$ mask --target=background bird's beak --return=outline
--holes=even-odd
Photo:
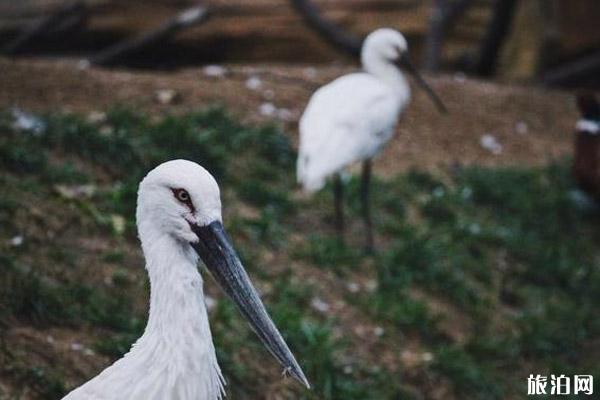
[[[403,68],[411,74],[412,74],[416,81],[419,86],[427,93],[438,109],[442,113],[447,113],[447,109],[439,97],[431,87],[426,82],[412,63],[407,53],[405,53],[398,59],[397,63],[399,67]]]
[[[259,337],[263,344],[284,368],[284,374],[290,374],[308,388],[311,388],[304,374],[281,335],[269,316],[238,257],[221,223],[216,221],[206,226],[201,226],[192,225],[192,229],[199,238],[199,242],[192,245],[214,278],[226,293],[230,297],[247,320],[252,328]]]

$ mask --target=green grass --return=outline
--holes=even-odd
[[[304,371],[311,381],[312,389],[298,394],[298,398],[307,399],[371,399],[392,398],[401,392],[399,379],[390,376],[386,371],[372,371],[357,362],[342,364],[343,355],[351,352],[350,344],[346,341],[335,337],[332,330],[336,321],[324,319],[309,312],[309,304],[313,294],[313,288],[294,279],[289,272],[275,279],[273,286],[273,293],[267,300],[268,308],[276,324],[297,355],[310,354],[310,357],[298,356]],[[252,379],[252,372],[231,358],[231,348],[241,348],[259,355],[261,360],[269,356],[256,339],[255,335],[245,328],[232,303],[223,301],[218,304],[213,320],[212,328],[218,353],[220,364],[231,385],[232,394],[239,398],[252,398],[261,396],[260,388],[247,388],[247,381]],[[345,367],[351,367],[351,372],[344,371]],[[238,333],[231,336],[232,330]]]
[[[414,211],[417,223],[407,221],[402,214],[393,220],[389,213],[380,228],[393,233],[394,241],[379,253],[377,265],[380,285],[377,292],[363,300],[361,304],[397,326],[401,330],[415,330],[437,350],[433,369],[451,379],[457,392],[470,398],[503,398],[507,387],[515,386],[516,377],[505,372],[507,367],[522,362],[534,362],[543,370],[550,365],[564,367],[576,364],[587,357],[582,343],[588,343],[600,334],[598,286],[600,282],[597,242],[599,232],[598,216],[582,211],[568,198],[572,185],[564,163],[541,168],[491,168],[471,167],[461,170],[448,186],[423,174],[410,173],[394,182],[377,182],[375,193],[388,192],[376,198],[376,202],[386,213],[386,197],[391,192],[398,194],[398,200]],[[442,296],[472,318],[478,329],[464,346],[452,345],[422,303],[412,299],[409,290],[415,287],[423,288],[436,296]],[[497,330],[499,320],[511,329]]]
[[[107,122],[102,125],[88,123],[83,116],[56,114],[46,116],[47,128],[42,135],[34,135],[10,129],[9,114],[4,113],[0,118],[0,128],[3,132],[0,142],[0,166],[7,171],[19,175],[37,175],[46,183],[82,183],[90,181],[90,176],[74,167],[78,163],[84,163],[110,176],[112,187],[103,192],[102,208],[132,218],[134,214],[137,186],[142,177],[155,166],[170,159],[183,158],[195,161],[207,168],[224,187],[232,186],[244,201],[260,207],[269,207],[279,214],[288,214],[293,210],[288,190],[295,182],[286,171],[293,165],[295,156],[288,139],[277,128],[270,126],[256,128],[240,125],[221,108],[212,108],[178,117],[166,116],[156,122],[151,122],[148,116],[121,108],[114,108],[107,113]],[[49,161],[49,154],[60,154],[61,161],[57,164]]]
[[[74,325],[86,322],[105,328],[126,331],[138,331],[144,322],[131,315],[128,303],[131,301],[126,292],[118,288],[101,290],[76,282],[59,282],[43,276],[36,271],[34,267],[20,264],[12,257],[0,256],[0,262],[3,272],[0,278],[0,287],[4,288],[0,295],[0,316],[5,318],[13,316],[39,327],[46,327],[56,324]]]
[[[365,257],[360,249],[341,244],[322,221],[305,221],[308,209],[318,207],[332,215],[331,194],[324,191],[311,200],[295,201],[294,152],[287,136],[274,126],[254,127],[241,124],[221,108],[212,108],[178,116],[150,117],[121,107],[108,110],[106,123],[92,124],[80,115],[53,114],[44,116],[47,128],[40,136],[12,130],[9,113],[0,113],[0,268],[0,344],[6,329],[16,323],[37,329],[90,327],[103,330],[93,349],[114,359],[122,355],[142,332],[146,313],[130,306],[148,291],[141,265],[129,266],[128,248],[138,249],[133,219],[138,181],[149,169],[168,159],[183,157],[202,163],[219,181],[227,214],[226,225],[252,278],[271,282],[264,302],[298,357],[314,387],[309,393],[294,385],[294,397],[310,399],[368,399],[411,398],[416,391],[426,397],[425,380],[449,381],[458,397],[478,399],[520,398],[531,367],[537,373],[600,372],[591,350],[600,334],[599,216],[578,208],[568,197],[572,186],[566,161],[540,168],[462,168],[445,177],[412,170],[388,180],[373,179],[374,224],[383,240],[375,257]],[[334,315],[324,316],[311,309],[310,302],[320,289],[312,285],[305,269],[294,269],[298,263],[334,271],[341,285],[330,290],[342,293],[346,276],[364,274],[377,279],[377,291],[340,295],[372,324],[386,327],[385,342],[393,359],[411,336],[433,355],[433,360],[416,371],[391,372],[378,364],[380,353],[365,361],[354,356],[351,326],[344,326]],[[229,301],[222,298],[210,318],[220,363],[232,398],[259,398],[268,384],[252,362],[271,359]],[[0,373],[35,390],[41,398],[56,398],[67,389],[59,372],[44,365],[31,365],[4,345]],[[107,239],[111,245],[97,254],[97,265],[85,265],[74,235]],[[447,305],[471,324],[464,340],[457,341],[446,326],[461,323],[433,307],[430,298]],[[44,232],[55,229],[47,220],[55,214],[68,219],[72,243],[48,240]],[[97,190],[91,198],[63,199],[55,192],[55,185],[92,184]],[[347,184],[348,221],[360,219],[359,182],[355,177]],[[82,278],[97,268],[107,268],[109,283],[89,284]],[[25,233],[25,243],[19,247],[6,246],[10,237]],[[125,233],[120,233],[114,222],[118,215],[126,219]],[[302,237],[299,245],[292,247],[292,234]]]
[[[28,366],[18,363],[11,362],[11,360],[5,360],[5,369],[9,370],[7,375],[16,383],[22,392],[12,393],[10,397],[8,393],[4,393],[0,387],[0,398],[5,399],[20,399],[23,393],[29,393],[31,389],[44,399],[55,399],[62,398],[67,392],[62,376],[55,371],[49,368],[34,367]]]

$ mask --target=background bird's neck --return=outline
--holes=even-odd
[[[409,89],[408,83],[403,73],[390,61],[377,58],[372,58],[370,59],[363,59],[363,68],[365,71],[383,81],[394,89],[401,93],[404,90]]]

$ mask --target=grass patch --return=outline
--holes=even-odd
[[[388,180],[373,178],[372,196],[374,223],[382,241],[377,255],[366,262],[360,249],[342,245],[314,221],[304,222],[304,209],[329,204],[328,192],[301,202],[294,200],[294,152],[287,136],[273,126],[253,127],[240,124],[222,109],[213,108],[183,115],[153,118],[124,108],[113,108],[102,123],[90,123],[81,115],[52,114],[44,116],[44,132],[14,131],[8,113],[0,113],[0,223],[3,227],[0,263],[0,328],[16,322],[40,328],[57,326],[101,328],[106,333],[93,347],[115,359],[123,354],[144,329],[146,315],[129,308],[146,288],[140,278],[144,272],[123,270],[127,246],[138,248],[133,219],[138,182],[147,171],[166,159],[187,158],[202,164],[219,180],[228,215],[225,222],[251,275],[270,282],[266,303],[315,387],[310,393],[294,386],[294,397],[312,399],[373,399],[406,397],[404,375],[394,376],[371,360],[357,360],[351,356],[354,345],[338,333],[351,328],[313,311],[309,302],[316,289],[304,281],[303,271],[276,275],[258,263],[264,259],[290,264],[292,259],[337,272],[341,280],[350,273],[376,275],[377,291],[346,296],[350,305],[360,307],[372,324],[383,325],[391,348],[403,348],[405,333],[418,335],[420,343],[433,353],[433,362],[421,367],[424,375],[446,378],[460,398],[519,398],[530,368],[540,372],[597,371],[594,351],[586,351],[600,334],[600,276],[598,242],[600,231],[599,216],[578,209],[568,196],[572,185],[566,163],[539,168],[464,168],[444,177],[413,170]],[[121,216],[127,219],[119,247],[101,251],[98,262],[111,268],[104,284],[88,285],[69,275],[76,268],[96,268],[79,264],[78,249],[47,246],[43,211],[37,206],[56,194],[55,185],[91,184],[98,190],[89,198],[57,201],[56,213],[71,210],[77,230],[95,237],[121,235],[114,226]],[[228,300],[222,300],[210,317],[218,355],[233,398],[259,398],[269,386],[253,363],[269,357]],[[61,379],[42,366],[14,373],[28,387],[37,379],[47,389],[39,398],[58,397],[64,390]],[[473,324],[459,344],[445,328],[449,320],[431,305],[429,297],[439,300]],[[359,180],[353,177],[346,186],[349,219],[360,218]],[[290,248],[290,233],[305,236],[300,248]],[[23,247],[7,244],[12,235],[25,234]],[[418,380],[407,384],[423,391]],[[415,289],[426,296],[415,296]]]
[[[600,278],[596,241],[599,233],[598,217],[580,209],[568,197],[572,186],[567,165],[557,164],[542,168],[464,168],[447,184],[421,173],[412,172],[394,181],[384,183],[411,212],[411,219],[388,217],[382,228],[395,235],[391,245],[380,252],[377,262],[379,287],[375,294],[362,300],[362,304],[386,320],[392,320],[401,330],[417,330],[437,351],[433,369],[450,379],[459,395],[471,398],[503,398],[507,387],[519,389],[513,380],[521,379],[504,371],[522,362],[535,363],[540,370],[577,364],[586,357],[581,346],[600,334],[597,291]],[[452,345],[447,336],[438,334],[439,327],[428,314],[427,307],[410,299],[409,288],[421,287],[437,296],[441,295],[472,318],[477,328],[464,346]],[[377,207],[385,208],[386,196],[375,190]],[[518,312],[505,312],[516,307]],[[504,328],[498,329],[500,320]]]
[[[18,263],[14,258],[0,255],[0,262],[3,272],[0,277],[0,287],[4,288],[0,295],[0,317],[14,317],[41,327],[45,327],[56,324],[80,324],[84,322],[111,329],[127,331],[139,331],[139,327],[144,325],[144,322],[131,315],[129,307],[131,300],[126,292],[117,288],[112,290],[94,288],[79,283],[63,282],[55,281],[38,273],[35,269]]]
[[[307,312],[313,289],[309,286],[292,279],[291,275],[287,274],[276,279],[267,303],[271,314],[285,339],[299,356],[302,367],[311,382],[312,390],[298,392],[294,398],[311,399],[370,399],[393,398],[401,392],[399,379],[390,377],[383,369],[373,370],[357,362],[341,363],[342,355],[351,353],[351,348],[345,340],[336,338],[333,333],[334,321],[322,319]],[[218,353],[220,364],[228,379],[234,382],[232,386],[233,394],[239,397],[244,395],[261,396],[261,392],[246,386],[253,374],[243,364],[232,359],[232,349],[240,348],[253,354],[249,359],[258,359],[263,360],[267,353],[257,341],[255,335],[240,325],[241,319],[237,312],[228,300],[220,301],[213,319],[213,332],[217,349],[227,349]],[[231,335],[232,330],[239,334]]]

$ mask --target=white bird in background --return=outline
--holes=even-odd
[[[209,400],[222,398],[224,382],[215,354],[203,294],[203,280],[197,268],[198,257],[202,260],[217,282],[237,306],[265,346],[284,368],[284,373],[288,373],[309,388],[308,382],[294,357],[267,313],[223,228],[219,188],[215,180],[204,168],[190,161],[176,160],[161,164],[149,173],[140,184],[136,217],[151,287],[149,319],[145,331],[127,354],[87,383],[71,392],[63,399],[74,400],[163,400],[180,399]]]
[[[366,227],[366,251],[371,252],[374,247],[369,202],[369,184],[371,172],[371,159],[378,154],[393,135],[399,117],[410,101],[410,87],[403,74],[401,68],[411,73],[442,112],[447,111],[441,101],[418,73],[409,60],[407,42],[402,34],[393,29],[383,28],[370,33],[362,45],[361,59],[364,72],[345,75],[318,89],[311,98],[300,121],[300,144],[297,165],[297,178],[306,191],[312,192],[321,189],[329,176],[335,175],[334,190],[337,229],[339,236],[343,237],[344,226],[343,207],[343,191],[339,172],[354,162],[363,161],[361,196],[363,217]]]

